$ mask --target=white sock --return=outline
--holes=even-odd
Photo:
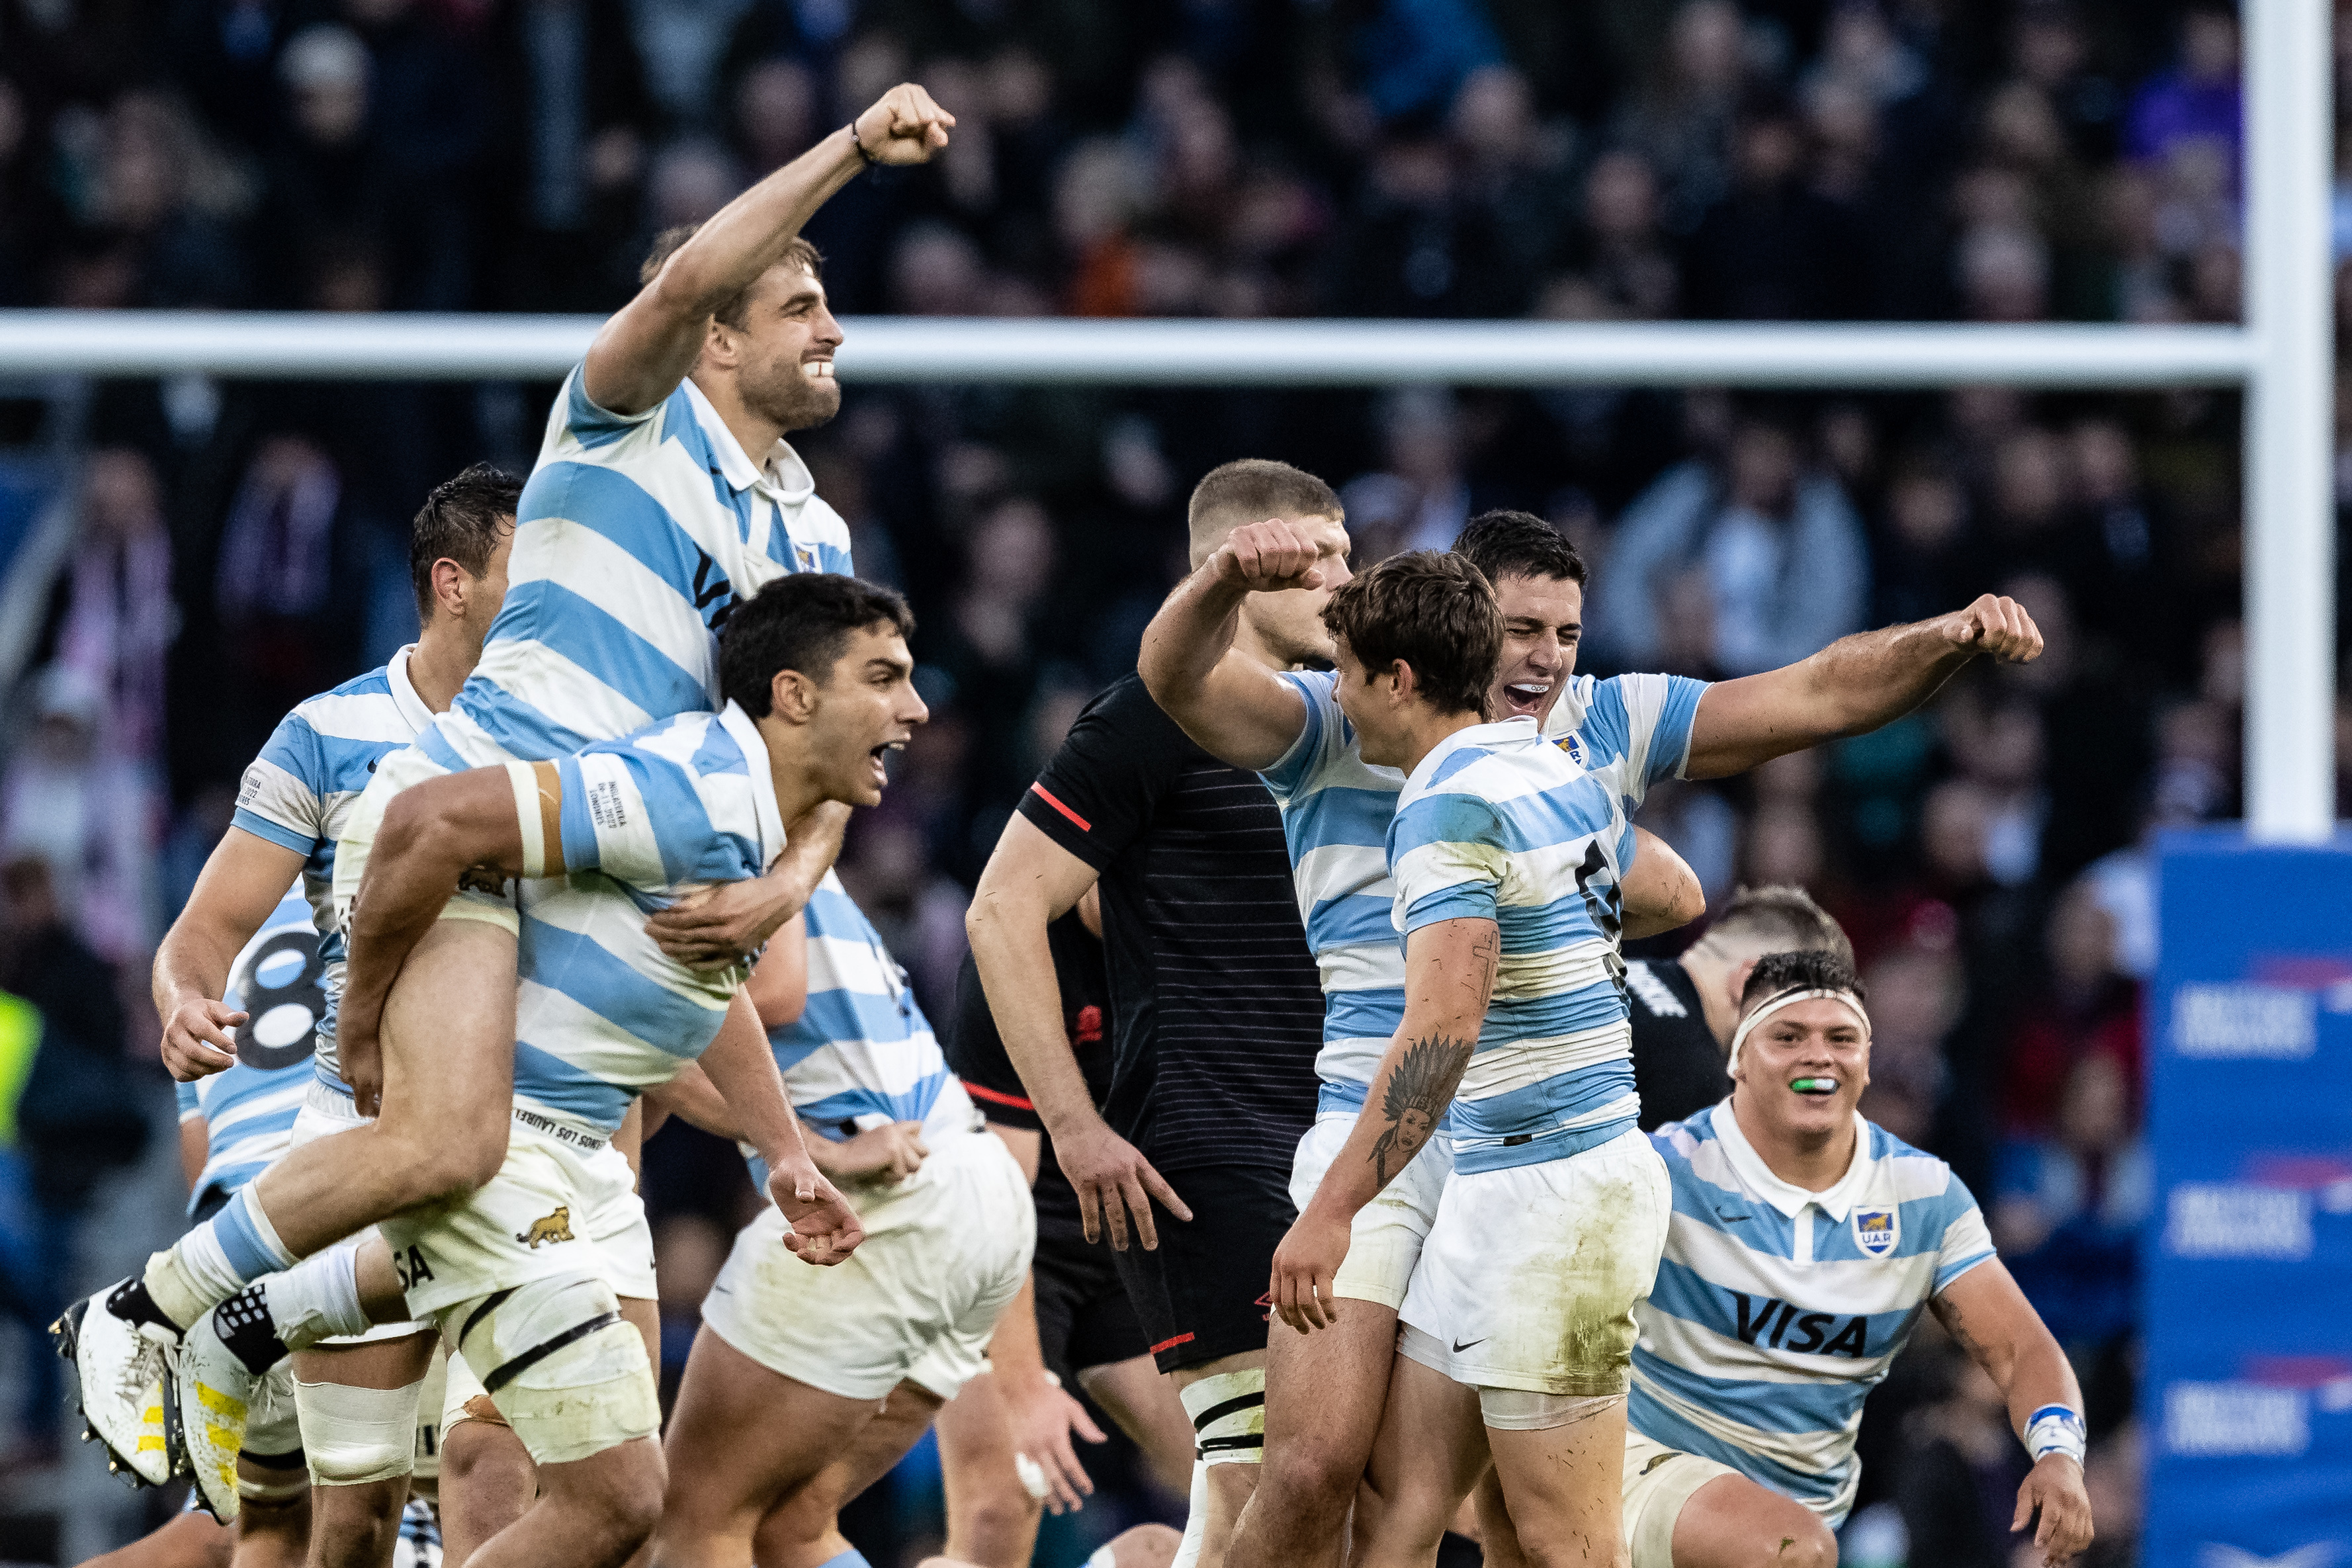
[[[322,1339],[363,1333],[372,1324],[362,1303],[357,1280],[358,1242],[344,1242],[262,1282],[265,1300],[278,1337],[289,1352],[305,1349]]]
[[[1170,1568],[1197,1568],[1203,1549],[1209,1503],[1208,1466],[1196,1457],[1192,1468],[1186,1528]]]

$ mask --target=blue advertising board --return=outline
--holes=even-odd
[[[2149,1014],[2150,1118],[2158,1205],[2146,1246],[2146,1361],[2141,1404],[2147,1475],[2144,1560],[2150,1568],[2352,1568],[2352,836],[2320,847],[2255,847],[2234,829],[2167,834],[2159,847],[2159,974]]]

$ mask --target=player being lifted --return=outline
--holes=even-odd
[[[1756,961],[1743,988],[1731,1058],[1732,1091],[1719,1103],[1651,1135],[1670,1173],[1675,1200],[1659,1277],[1637,1320],[1622,1490],[1624,1531],[1633,1568],[1744,1568],[1757,1560],[1755,1542],[1789,1540],[1791,1568],[1834,1568],[1836,1538],[1860,1482],[1854,1445],[1865,1398],[1904,1348],[1924,1303],[2000,1390],[2034,1465],[2017,1493],[2012,1529],[2032,1527],[2040,1561],[2056,1568],[2088,1546],[2094,1529],[2081,1467],[2086,1442],[2081,1392],[2064,1354],[1999,1259],[1974,1198],[1943,1162],[1911,1148],[1864,1118],[1856,1105],[1869,1080],[1871,1024],[1850,961],[1832,951],[1771,952]]]
[[[549,760],[672,715],[708,710],[716,687],[712,634],[735,604],[782,573],[849,570],[847,535],[783,435],[829,420],[840,405],[831,364],[841,338],[800,226],[867,163],[919,164],[946,144],[952,120],[917,86],[900,86],[694,229],[662,236],[639,294],[608,321],[557,396],[537,467],[521,500],[507,600],[471,679],[416,747],[386,763],[346,827],[336,869],[339,901],[356,888],[384,801],[418,777],[512,759]],[[129,1370],[149,1342],[173,1346],[204,1312],[255,1279],[403,1209],[462,1195],[499,1171],[513,1079],[517,917],[510,896],[468,888],[417,945],[390,997],[382,1037],[345,1037],[342,1071],[369,1125],[298,1149],[136,1276],[91,1298],[74,1346],[85,1413],[111,1445],[134,1447],[141,1396]],[[755,948],[800,907],[838,847],[842,808],[820,805],[773,872],[676,912],[656,928],[689,962],[725,964]],[[771,1169],[774,1193],[796,1218],[823,1185],[798,1147]],[[729,1029],[741,1052],[766,1054],[748,1002]]]
[[[1325,586],[1331,563],[1317,518],[1277,516],[1240,529],[1175,591],[1146,632],[1139,669],[1155,697],[1200,744],[1230,763],[1260,770],[1282,804],[1301,909],[1323,973],[1327,1012],[1322,1118],[1299,1148],[1292,1194],[1303,1208],[1361,1103],[1371,1068],[1401,1024],[1404,979],[1392,930],[1385,846],[1402,773],[1362,761],[1328,673],[1274,674],[1234,649],[1232,626],[1250,595]],[[2019,660],[2038,655],[2041,637],[2020,605],[1990,595],[1953,616],[1849,637],[1790,668],[1710,686],[1658,676],[1574,678],[1587,571],[1558,531],[1526,513],[1493,512],[1473,521],[1456,545],[1493,583],[1504,624],[1502,661],[1486,710],[1496,718],[1528,717],[1588,770],[1609,772],[1636,806],[1653,777],[1721,777],[1834,737],[1864,732],[1910,710],[1979,652]],[[1266,1470],[1232,1559],[1238,1568],[1333,1561],[1371,1449],[1394,1355],[1395,1319],[1451,1159],[1442,1135],[1356,1219],[1348,1260],[1331,1283],[1336,1295],[1357,1301],[1328,1333],[1276,1333],[1269,1342]]]
[[[345,1033],[373,1026],[394,976],[461,879],[482,868],[524,880],[521,997],[512,1131],[501,1171],[466,1199],[385,1221],[389,1257],[370,1251],[334,1293],[307,1283],[345,1254],[331,1254],[235,1299],[238,1324],[226,1341],[304,1339],[397,1311],[436,1322],[538,1467],[539,1502],[476,1552],[478,1568],[544,1563],[620,1564],[646,1542],[661,1515],[665,1483],[656,1383],[643,1337],[621,1320],[604,1255],[572,1223],[601,1204],[608,1175],[594,1159],[636,1098],[699,1058],[731,1121],[765,1157],[783,1154],[793,1117],[773,1058],[717,1049],[746,969],[693,970],[663,953],[645,929],[643,911],[708,886],[754,879],[782,852],[785,826],[822,801],[874,805],[886,784],[883,759],[926,717],[903,639],[912,622],[896,595],[839,575],[799,574],[773,583],[731,617],[719,654],[724,711],[685,715],[558,760],[464,771],[411,786],[390,807],[353,918]],[[836,1199],[779,1247],[812,1263],[840,1263],[863,1234]],[[278,1310],[277,1285],[300,1279],[307,1310],[297,1322]]]

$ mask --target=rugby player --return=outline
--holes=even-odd
[[[1651,1134],[1674,1184],[1675,1206],[1657,1282],[1640,1307],[1622,1486],[1624,1532],[1633,1568],[1748,1568],[1762,1540],[1791,1542],[1779,1558],[1797,1568],[1835,1568],[1835,1538],[1860,1482],[1854,1444],[1865,1399],[1903,1349],[1924,1303],[1999,1387],[2034,1465],[2018,1491],[2012,1530],[2032,1529],[2039,1561],[2056,1568],[2089,1545],[2094,1527],[2082,1469],[2086,1440],[2080,1388],[2063,1352],[1996,1255],[1977,1203],[1950,1169],[1861,1117],[1856,1105],[1869,1080],[1871,1026],[1850,960],[1832,950],[1765,954],[1744,983],[1731,1057],[1732,1092],[1717,1105]]]
[[[949,1556],[994,1568],[1016,1568],[1029,1561],[1042,1514],[1079,1509],[1094,1489],[1070,1439],[1106,1440],[1070,1388],[1081,1388],[1139,1445],[1160,1485],[1183,1491],[1193,1460],[1192,1426],[1171,1384],[1159,1374],[1105,1240],[1087,1241],[1074,1191],[1002,1041],[972,956],[968,951],[958,975],[956,1018],[946,1057],[995,1134],[1004,1140],[1031,1179],[1038,1231],[1029,1282],[997,1324],[985,1376],[971,1381],[940,1415],[938,1428],[948,1497]],[[1073,910],[1046,928],[1065,1037],[1097,1110],[1108,1095],[1112,1069],[1108,990],[1100,936],[1099,888],[1090,887]]]
[[[1274,674],[1235,647],[1232,628],[1253,595],[1326,586],[1337,552],[1314,521],[1277,516],[1240,528],[1173,593],[1147,630],[1139,668],[1156,699],[1198,743],[1230,763],[1261,770],[1282,805],[1302,910],[1323,975],[1328,1012],[1318,1122],[1299,1149],[1291,1193],[1302,1209],[1360,1107],[1370,1069],[1401,1026],[1403,975],[1392,929],[1385,844],[1402,773],[1362,762],[1326,673]],[[1864,732],[1908,711],[1980,651],[2016,660],[2037,657],[2042,637],[2020,605],[1989,595],[1955,615],[1846,638],[1791,668],[1707,687],[1659,676],[1575,679],[1586,570],[1574,550],[1549,525],[1523,512],[1491,512],[1473,521],[1456,545],[1491,580],[1504,617],[1504,653],[1486,710],[1497,718],[1528,716],[1587,769],[1613,769],[1637,807],[1662,728],[1686,777],[1723,776],[1841,735]],[[1395,1319],[1451,1163],[1443,1133],[1360,1214],[1334,1291],[1358,1302],[1324,1334],[1276,1334],[1270,1340],[1267,1489],[1234,1554],[1238,1568],[1334,1561],[1370,1451],[1394,1355]]]
[[[818,1164],[856,1209],[867,1239],[837,1268],[812,1269],[783,1247],[784,1218],[766,1207],[741,1230],[707,1299],[666,1437],[670,1479],[656,1549],[664,1563],[741,1563],[758,1560],[810,1568],[851,1551],[834,1521],[841,1506],[893,1467],[982,1365],[998,1319],[1026,1280],[1035,1225],[1024,1174],[950,1072],[903,971],[831,871],[791,929],[761,960],[751,987],[796,1114],[812,1132]]]
[[[712,635],[740,600],[786,572],[849,570],[848,535],[783,436],[830,419],[840,405],[831,363],[842,338],[800,226],[867,163],[919,164],[945,145],[953,121],[920,88],[904,84],[697,226],[658,239],[640,293],[608,321],[559,394],[522,507],[509,574],[514,584],[471,679],[414,748],[387,762],[345,826],[335,873],[339,905],[357,888],[384,803],[409,782],[470,766],[554,758],[673,715],[708,710],[716,688]],[[514,1070],[517,917],[512,896],[496,886],[468,886],[417,946],[394,990],[386,1030],[343,1031],[341,1073],[368,1124],[293,1152],[136,1276],[93,1296],[75,1342],[84,1409],[103,1432],[132,1432],[143,1385],[130,1371],[150,1343],[174,1345],[206,1310],[255,1280],[394,1212],[465,1194],[501,1169]],[[730,967],[798,910],[838,848],[842,808],[820,805],[771,874],[656,917],[656,928],[687,961]],[[771,1172],[776,1199],[799,1219],[821,1184],[787,1117],[793,1151]],[[730,1027],[740,1052],[765,1054],[748,1001]]]
[[[1853,962],[1853,949],[1843,931],[1802,889],[1790,886],[1739,888],[1696,943],[1672,961],[1628,960],[1625,965],[1634,1081],[1641,1099],[1640,1122],[1644,1131],[1692,1115],[1717,1102],[1730,1089],[1724,1066],[1748,970],[1765,952],[1820,949]]]
[[[1407,975],[1402,1025],[1373,1075],[1363,1109],[1275,1259],[1275,1309],[1293,1328],[1323,1328],[1331,1319],[1330,1280],[1349,1254],[1353,1216],[1412,1163],[1454,1108],[1454,1163],[1399,1315],[1402,1328],[1380,1434],[1379,1508],[1357,1518],[1357,1559],[1398,1563],[1399,1475],[1444,1479],[1443,1527],[1491,1460],[1523,1557],[1544,1567],[1585,1560],[1583,1542],[1614,1542],[1633,1305],[1648,1289],[1664,1240],[1669,1198],[1664,1167],[1638,1129],[1619,968],[1616,869],[1631,854],[1630,799],[1614,770],[1589,771],[1542,737],[1532,714],[1487,723],[1483,717],[1502,647],[1502,619],[1486,576],[1459,553],[1397,555],[1337,590],[1323,613],[1337,639],[1336,695],[1366,763],[1404,771],[1387,848]],[[1647,751],[1653,781],[1679,762],[1677,737],[1664,724]]]
[[[384,1253],[362,1251],[339,1294],[305,1289],[306,1311],[289,1318],[266,1288],[232,1300],[243,1317],[225,1342],[268,1337],[288,1345],[395,1310],[438,1324],[537,1466],[538,1502],[474,1554],[488,1568],[559,1562],[612,1568],[638,1550],[662,1516],[664,1473],[656,1388],[645,1339],[621,1319],[603,1251],[576,1232],[573,1216],[596,1211],[610,1176],[593,1159],[639,1095],[698,1059],[733,1121],[771,1163],[799,1150],[793,1118],[772,1055],[719,1049],[746,968],[699,972],[667,956],[645,930],[642,911],[714,884],[755,879],[783,852],[785,827],[823,800],[875,805],[887,783],[883,759],[927,717],[904,646],[910,620],[897,595],[837,574],[793,574],[738,606],[719,651],[723,712],[684,715],[555,761],[470,770],[413,784],[390,805],[351,923],[352,962],[341,1017],[343,1037],[373,1026],[402,963],[435,923],[458,880],[480,868],[523,880],[525,924],[512,1131],[501,1172],[467,1198],[383,1221]],[[856,1218],[823,1184],[779,1249],[811,1263],[838,1264],[863,1238]],[[240,1394],[226,1356],[197,1368],[227,1399]],[[183,1376],[207,1339],[193,1334],[183,1350]],[[340,1252],[283,1277],[324,1271]],[[681,1544],[666,1560],[702,1561]]]
[[[233,825],[211,854],[184,910],[159,944],[152,977],[165,1065],[181,1085],[184,1143],[205,1128],[219,1128],[225,1143],[206,1161],[191,1199],[191,1218],[208,1218],[306,1134],[310,1104],[342,1085],[333,1078],[334,1005],[343,979],[343,943],[331,916],[331,875],[339,828],[380,762],[406,745],[453,698],[474,667],[505,593],[520,484],[493,468],[477,465],[436,488],[413,521],[409,555],[421,637],[381,668],[296,706],[245,773]],[[257,1463],[306,1468],[317,1486],[312,1521],[322,1564],[381,1564],[394,1547],[416,1445],[417,1394],[432,1355],[430,1333],[394,1325],[362,1337],[366,1348],[322,1349],[273,1373],[254,1452]],[[139,1479],[160,1484],[173,1460],[165,1449],[161,1346],[149,1345],[134,1364],[141,1384],[156,1391],[130,1430],[102,1420],[127,1408],[101,1402],[91,1411],[93,1428]],[[265,1501],[300,1490],[299,1477],[258,1484],[232,1467],[198,1477],[197,1498],[225,1522],[237,1517],[239,1495]],[[226,992],[236,957],[298,885],[312,931],[275,933],[235,1004]],[[69,1352],[84,1302],[61,1325],[60,1348]],[[298,1404],[317,1435],[306,1446],[295,1432]]]

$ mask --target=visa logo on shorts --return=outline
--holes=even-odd
[[[1899,1212],[1893,1208],[1858,1208],[1853,1211],[1852,1219],[1853,1233],[1857,1247],[1869,1257],[1883,1258],[1891,1253],[1899,1243]]]

